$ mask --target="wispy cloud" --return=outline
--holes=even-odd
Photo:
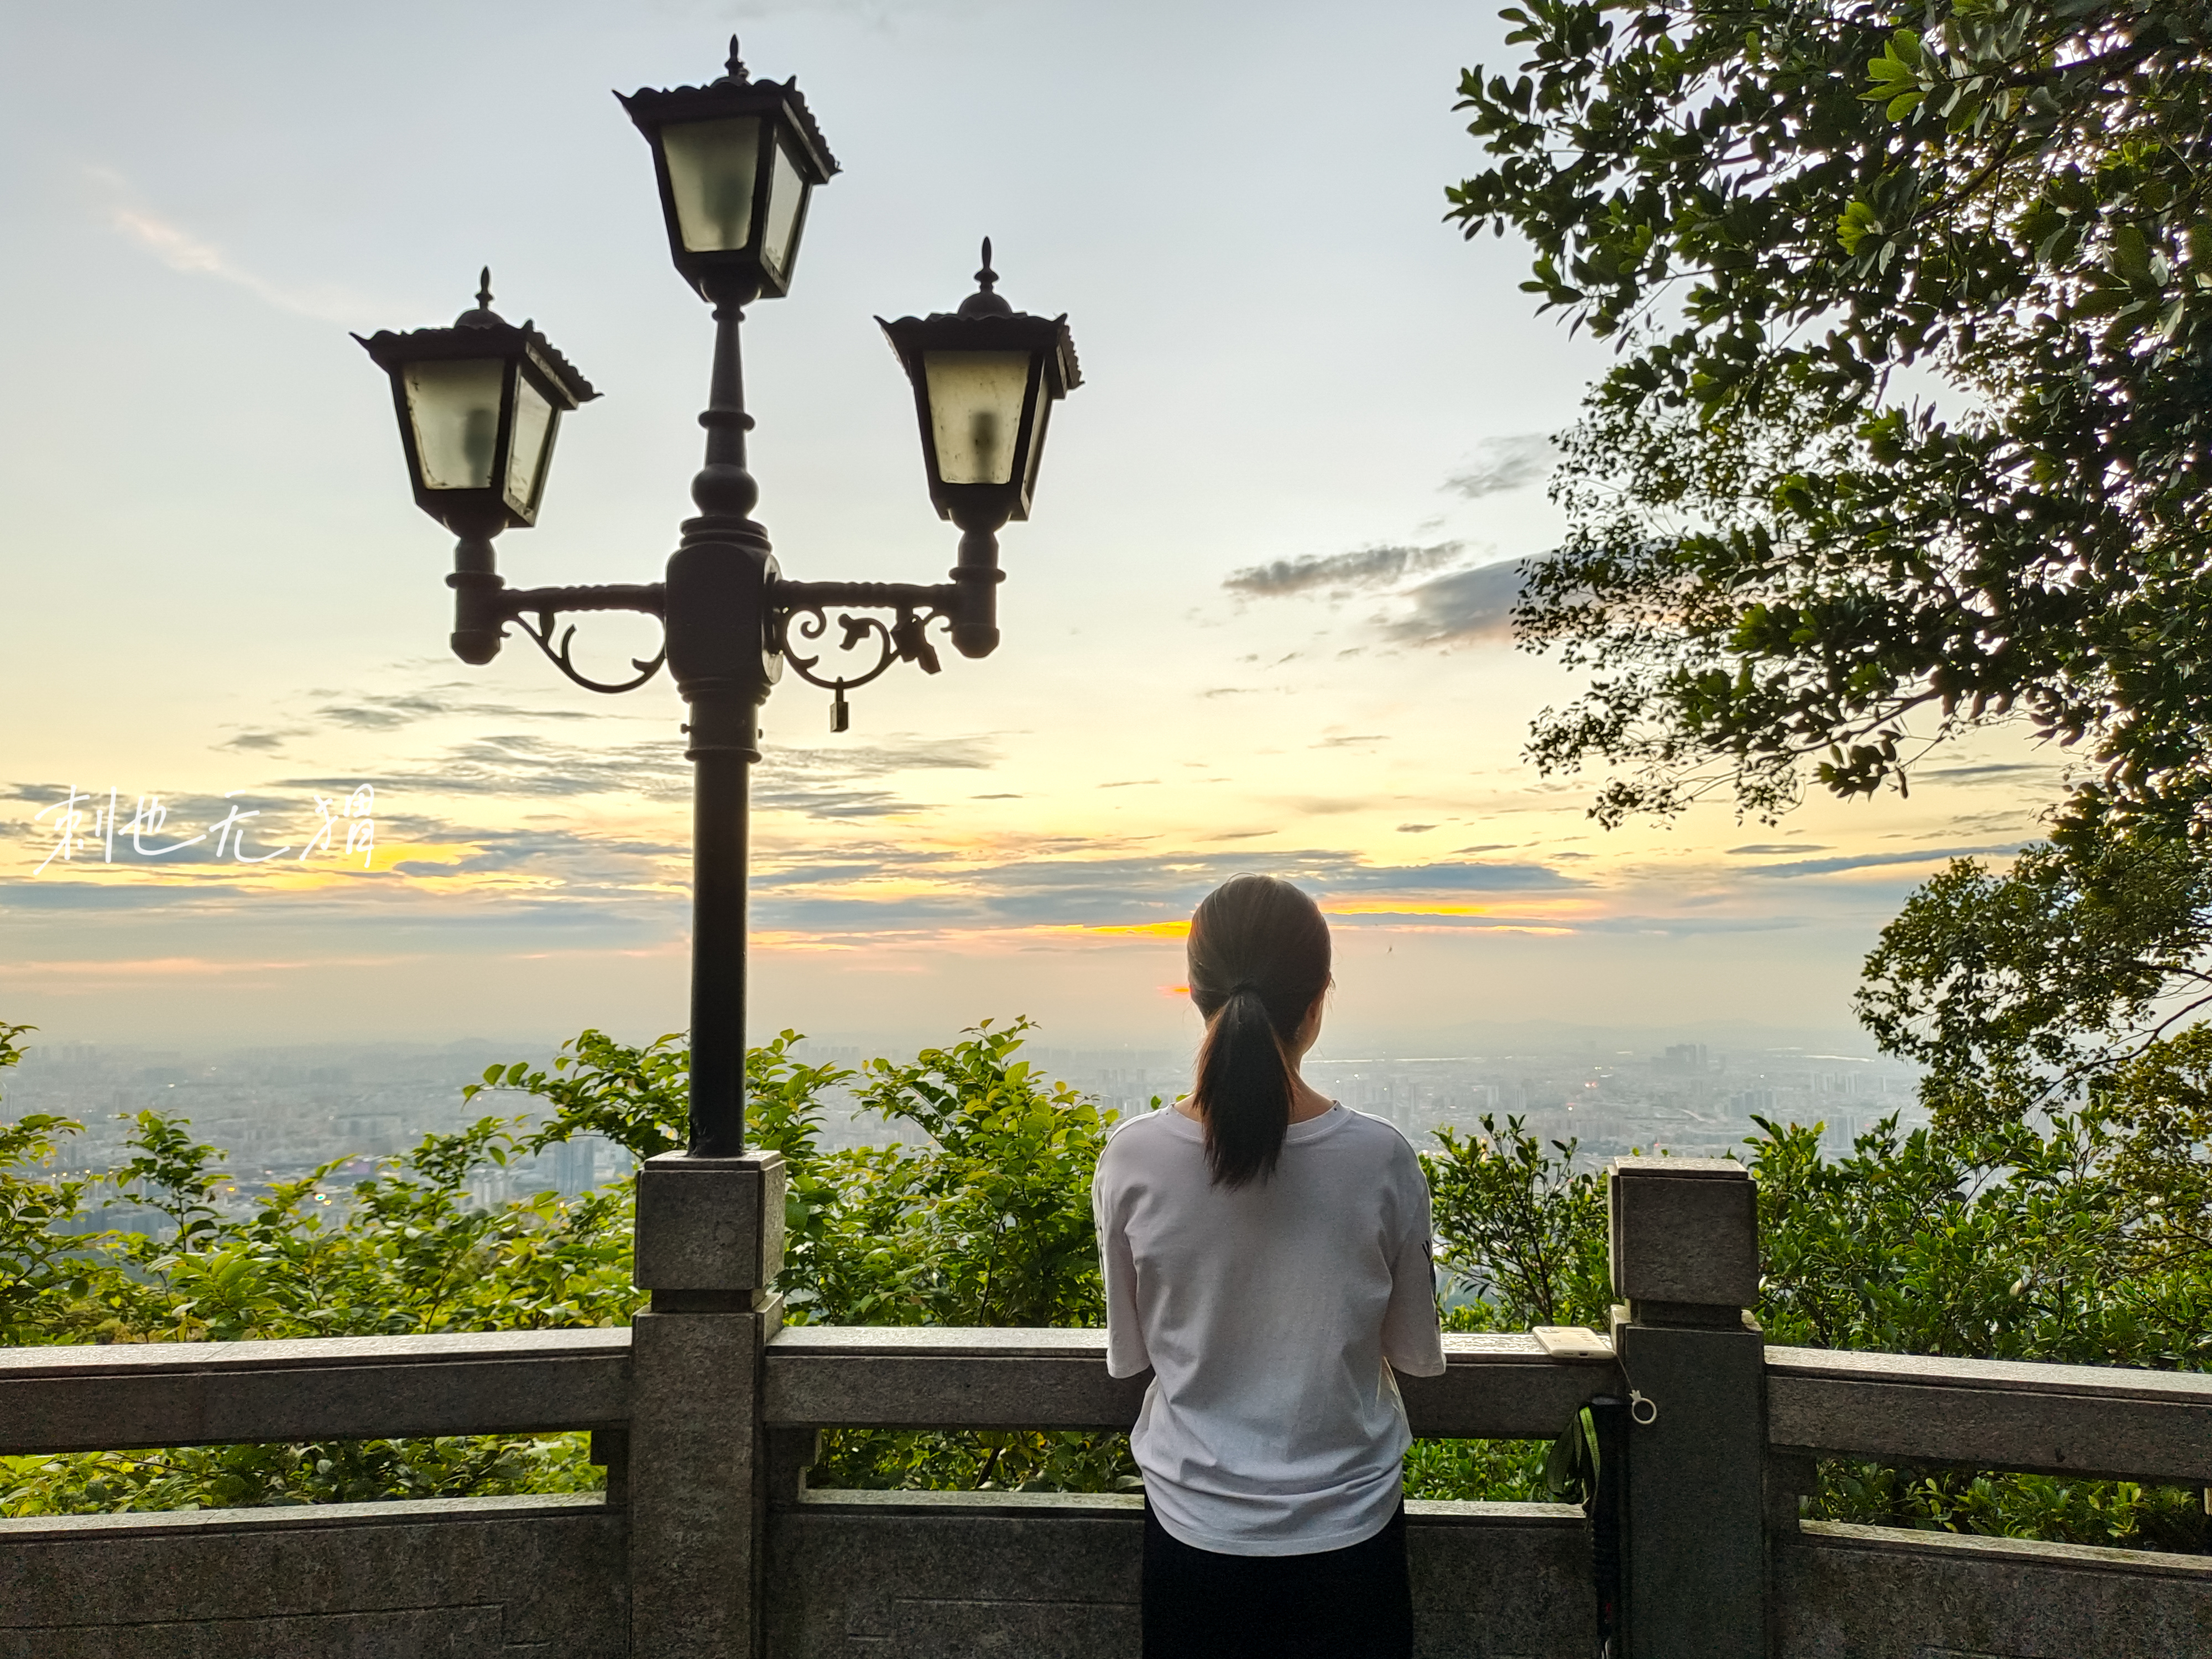
[[[594,748],[560,744],[532,733],[489,735],[451,746],[434,761],[411,768],[395,766],[385,769],[379,781],[394,789],[404,787],[430,796],[488,796],[538,799],[631,793],[658,800],[688,798],[690,788],[690,769],[676,741],[636,743]],[[300,778],[280,781],[279,787],[330,787],[331,779]]]
[[[126,178],[112,169],[92,166],[84,172],[100,199],[102,213],[111,228],[174,271],[210,277],[241,289],[264,302],[289,313],[327,322],[356,323],[376,307],[359,294],[325,283],[301,289],[273,281],[239,264],[222,248],[143,205]]]
[[[1540,433],[1496,437],[1483,441],[1466,467],[1446,480],[1443,488],[1472,501],[1522,488],[1546,477],[1553,467],[1555,452],[1550,438]]]
[[[1929,848],[1902,852],[1793,860],[1783,863],[1752,866],[1744,872],[1754,876],[1789,878],[1837,873],[1855,869],[1918,864],[1972,856],[2009,856],[2021,851],[2024,843],[2015,842],[1987,845]]]
[[[1334,891],[1413,891],[1493,892],[1547,889],[1559,890],[1583,885],[1583,882],[1537,862],[1439,862],[1401,866],[1366,866],[1343,868],[1333,873],[1328,884]]]
[[[1381,544],[1334,555],[1312,555],[1255,566],[1232,572],[1223,582],[1224,588],[1244,597],[1276,598],[1319,592],[1342,592],[1390,586],[1409,576],[1439,568],[1461,556],[1466,544],[1456,540],[1425,547],[1395,544]]]
[[[581,709],[532,707],[461,699],[446,694],[454,688],[441,688],[398,694],[367,694],[349,701],[326,702],[315,711],[327,724],[351,729],[380,731],[398,729],[428,720],[452,717],[517,720],[585,720],[593,716]]]
[[[273,754],[295,740],[333,733],[396,732],[442,720],[605,723],[604,713],[595,709],[483,700],[475,695],[476,689],[462,681],[391,693],[340,691],[328,688],[308,689],[290,701],[313,702],[301,724],[280,726],[242,725],[229,728],[232,734],[210,745],[216,750],[243,754]]]
[[[1148,857],[1029,857],[978,864],[942,855],[897,852],[871,861],[825,853],[818,863],[803,858],[754,880],[754,911],[761,927],[793,933],[852,934],[1047,927],[1142,932],[1183,919],[1205,893],[1231,876],[1261,867],[1297,882],[1347,915],[1473,914],[1468,895],[1571,896],[1588,884],[1540,864],[1446,862],[1397,866],[1369,866],[1340,853],[1305,850],[1253,854],[1227,852]]]
[[[271,753],[293,738],[308,735],[307,728],[289,728],[280,730],[242,727],[228,738],[214,745],[216,749],[241,753]]]
[[[2058,763],[1989,763],[1935,767],[1920,769],[1916,775],[1918,779],[1963,784],[2008,783],[2026,776],[2055,776],[2064,769]]]
[[[989,769],[998,760],[997,744],[987,736],[938,738],[902,738],[897,742],[879,745],[859,744],[806,748],[781,746],[764,753],[757,771],[773,777],[788,772],[844,778],[884,775],[913,769]]]
[[[854,820],[890,817],[920,810],[919,804],[879,781],[906,771],[988,771],[998,759],[996,745],[986,738],[915,739],[897,744],[800,749],[780,747],[767,752],[756,769],[754,799],[762,807],[786,810],[818,820]]]
[[[534,733],[491,734],[451,745],[417,765],[387,767],[377,781],[393,789],[404,787],[427,796],[537,799],[629,795],[669,802],[689,799],[693,780],[678,738],[575,745]],[[985,738],[960,738],[887,744],[771,750],[755,769],[752,797],[755,807],[830,820],[878,817],[918,810],[918,805],[882,781],[899,773],[934,770],[987,770],[996,763],[996,747]],[[297,778],[279,781],[279,787],[331,788],[332,779]]]
[[[1449,573],[1410,589],[1411,612],[1384,623],[1387,633],[1407,642],[1434,645],[1509,642],[1512,636],[1510,614],[1522,591],[1524,560],[1516,559]]]

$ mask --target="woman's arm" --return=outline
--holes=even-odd
[[[1418,1162],[1407,1149],[1406,1163],[1412,1167],[1404,1209],[1410,1221],[1392,1265],[1393,1287],[1383,1322],[1382,1343],[1383,1356],[1395,1372],[1410,1376],[1439,1376],[1444,1370],[1431,1243],[1432,1218],[1429,1190]]]
[[[1091,1193],[1095,1229],[1100,1254],[1107,1315],[1109,1374],[1116,1378],[1135,1376],[1151,1368],[1138,1311],[1135,1266],[1122,1215],[1117,1176],[1121,1160],[1115,1159],[1110,1142],[1095,1170]]]

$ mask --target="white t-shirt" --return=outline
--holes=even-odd
[[[1340,1106],[1289,1127],[1275,1176],[1235,1190],[1212,1185],[1200,1124],[1168,1108],[1122,1121],[1110,1137],[1094,1176],[1093,1200],[1109,1309],[1109,1371],[1116,1377],[1154,1371],[1131,1443],[1152,1509],[1170,1535],[1200,1550],[1247,1556],[1304,1554],[1350,1547],[1377,1534],[1396,1510],[1409,1431],[1392,1371],[1429,1376],[1444,1370],[1431,1270],[1430,1192],[1414,1152],[1393,1126]]]

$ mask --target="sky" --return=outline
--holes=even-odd
[[[809,0],[46,6],[0,0],[0,1019],[37,1024],[41,1040],[182,1045],[658,1035],[685,1019],[690,787],[668,681],[613,698],[572,687],[518,635],[483,669],[448,655],[450,538],[411,505],[386,384],[348,334],[450,322],[488,262],[501,313],[532,319],[605,394],[563,425],[538,526],[500,539],[501,569],[516,584],[655,580],[688,507],[713,325],[668,262],[647,148],[608,92],[712,80],[736,30],[755,76],[796,76],[844,170],[814,198],[792,295],[751,309],[744,337],[758,511],[791,577],[937,580],[955,548],[927,504],[909,389],[872,319],[952,307],[988,234],[1007,297],[1070,322],[1086,379],[1056,413],[1030,521],[1006,531],[999,652],[892,673],[854,696],[850,732],[830,733],[826,696],[787,677],[767,705],[755,794],[751,1027],[836,1040],[940,1041],[981,1018],[1034,1018],[1048,1042],[1157,1047],[1190,1042],[1179,924],[1210,885],[1248,869],[1300,880],[1333,916],[1339,963],[1324,1054],[1461,1053],[1503,1025],[1596,1024],[1653,1032],[1846,1030],[1859,961],[1910,889],[1958,852],[2003,855],[2033,836],[2057,763],[2002,733],[1930,757],[1907,799],[1808,804],[1774,825],[1738,821],[1723,804],[1606,832],[1585,815],[1596,776],[1540,777],[1522,755],[1529,719],[1577,684],[1509,638],[1514,562],[1553,544],[1549,446],[1606,358],[1521,294],[1526,250],[1444,222],[1444,189],[1482,164],[1452,106],[1462,67],[1514,61],[1484,6],[1270,0]],[[584,618],[577,659],[606,678],[658,643],[643,618]]]

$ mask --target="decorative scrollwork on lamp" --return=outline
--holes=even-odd
[[[833,648],[841,654],[859,653],[872,643],[876,660],[856,672],[835,675],[818,671],[827,650],[805,657],[794,649],[793,641],[809,643],[823,639],[830,630],[829,611],[836,602],[801,602],[776,611],[775,642],[786,665],[799,679],[832,692],[831,732],[840,733],[849,730],[850,713],[846,694],[879,678],[896,662],[914,662],[930,675],[941,672],[936,648],[926,636],[931,624],[942,621],[950,625],[952,617],[933,605],[897,605],[892,621],[841,611],[836,620],[843,636]]]
[[[639,672],[634,678],[617,683],[601,683],[585,675],[575,667],[569,654],[577,628],[573,623],[562,630],[557,647],[550,641],[556,615],[550,611],[539,612],[535,628],[524,616],[515,617],[516,624],[567,678],[583,689],[604,694],[619,694],[641,687],[651,680],[666,663],[667,652],[665,639],[660,651],[649,659],[631,659],[631,665]]]

